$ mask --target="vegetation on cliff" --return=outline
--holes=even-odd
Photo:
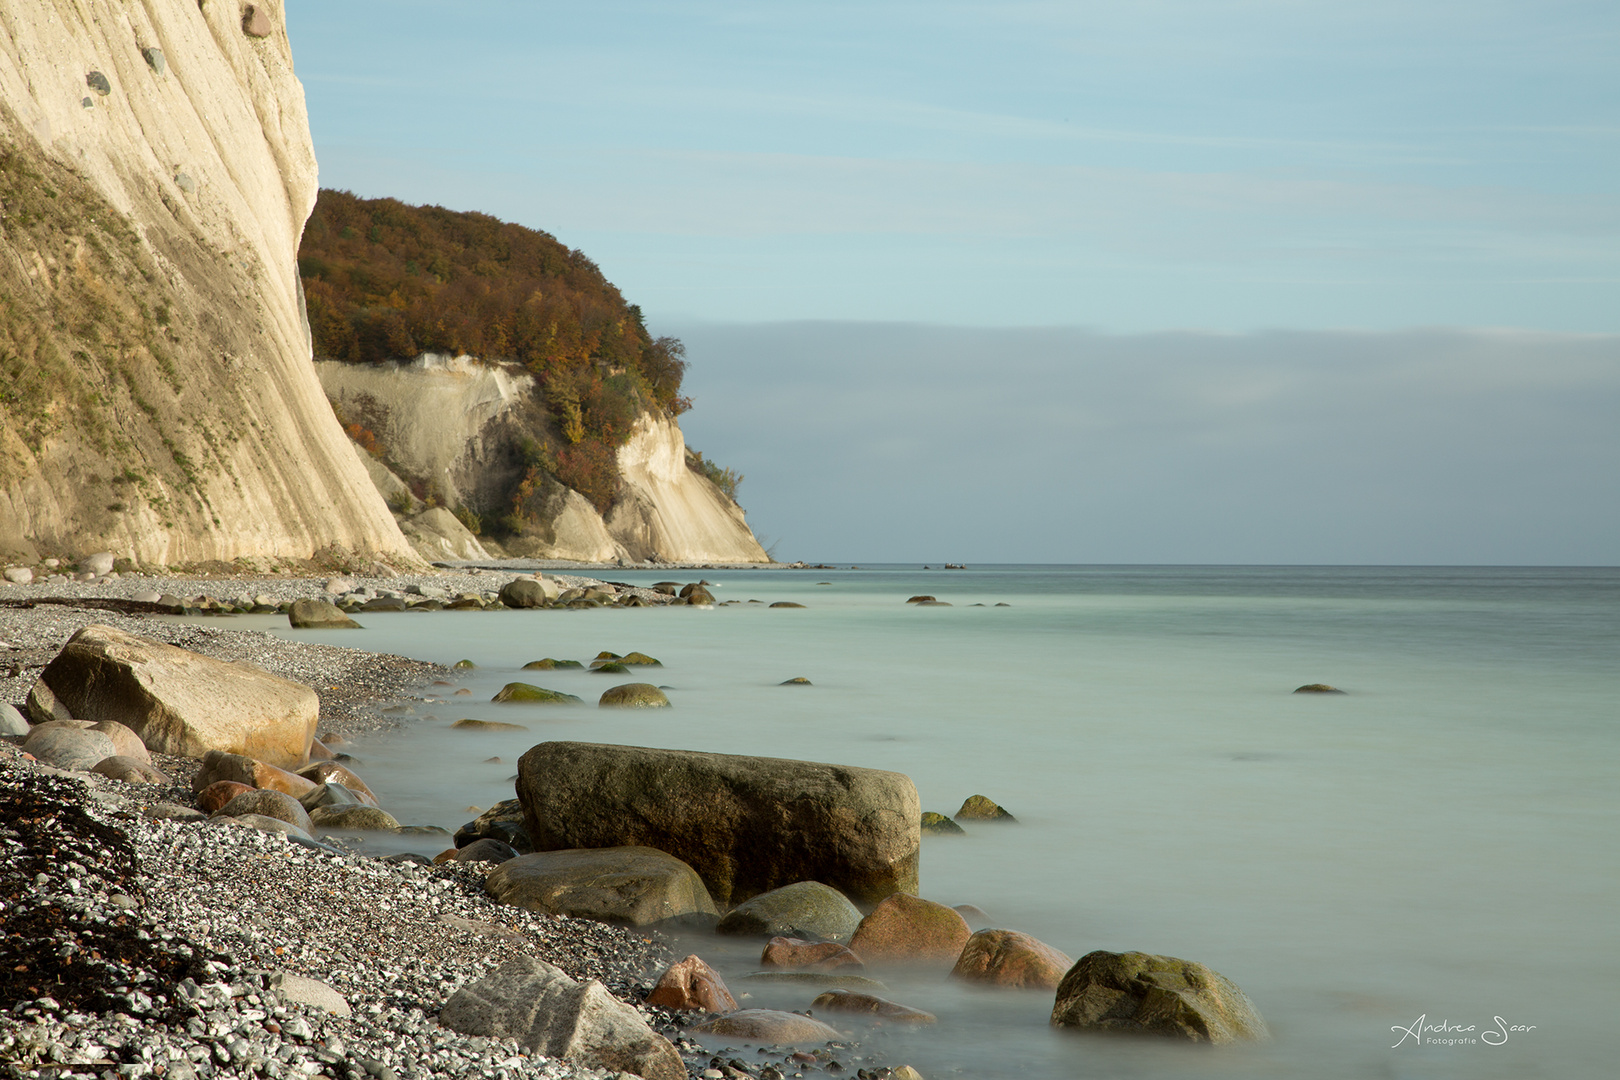
[[[517,362],[534,374],[546,422],[528,451],[528,478],[513,495],[503,525],[512,530],[522,526],[523,503],[542,474],[549,473],[605,511],[620,489],[615,450],[629,438],[635,418],[645,410],[676,416],[691,406],[680,390],[686,363],[680,341],[649,334],[638,307],[627,302],[590,259],[546,234],[478,213],[456,212],[435,206],[411,206],[394,199],[361,199],[346,191],[322,190],[304,233],[299,259],[315,350],[320,358],[356,363],[407,359],[429,352]]]

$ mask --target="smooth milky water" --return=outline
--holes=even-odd
[[[921,894],[947,904],[968,903],[1077,957],[1094,949],[1158,952],[1206,963],[1244,988],[1272,1026],[1273,1043],[1218,1051],[1052,1032],[1050,993],[968,990],[935,978],[881,976],[895,999],[937,1013],[937,1027],[886,1034],[869,1044],[933,1077],[1591,1077],[1615,1075],[1613,1019],[1620,1014],[1616,825],[1620,815],[1620,569],[1059,567],[704,572],[718,600],[795,600],[808,607],[364,615],[365,633],[276,630],[279,634],[480,667],[461,681],[473,694],[423,704],[404,730],[360,742],[361,773],[400,820],[455,827],[511,792],[517,757],[534,742],[569,739],[810,759],[902,771],[914,778],[926,809],[952,814],[966,796],[982,792],[1017,814],[1019,825],[972,827],[969,837],[924,837]],[[600,650],[649,652],[666,666],[630,677],[518,669],[543,656],[589,661]],[[608,685],[645,679],[670,686],[671,710],[597,711],[593,701]],[[579,694],[588,704],[561,708],[488,703],[512,679]],[[734,977],[756,967],[758,944],[708,938],[682,941]],[[461,716],[526,724],[520,735],[451,732]],[[770,987],[746,1003],[804,1009],[815,992]],[[1313,681],[1349,690],[1345,696],[1291,694]],[[642,585],[672,575],[623,571],[610,577]],[[953,607],[906,606],[915,593],[932,593]],[[1464,1030],[1418,1032],[1419,1019]],[[777,686],[800,675],[813,687]]]

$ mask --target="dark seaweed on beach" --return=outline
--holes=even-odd
[[[0,940],[0,1010],[43,997],[54,998],[63,1008],[140,1013],[154,1019],[177,1014],[167,992],[181,979],[203,974],[206,956],[174,935],[157,933],[137,911],[142,894],[137,879],[137,855],[127,835],[73,804],[86,798],[82,783],[16,774],[0,778]],[[126,897],[138,906],[129,910],[97,903],[97,894]],[[73,877],[80,881],[77,895],[66,883]]]

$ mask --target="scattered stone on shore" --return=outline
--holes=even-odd
[[[907,893],[895,893],[885,899],[864,917],[850,941],[850,946],[868,965],[891,964],[950,968],[956,961],[972,933],[961,915],[951,908]]]
[[[323,761],[310,764],[298,769],[298,775],[311,781],[316,785],[333,783],[340,784],[358,798],[360,802],[375,806],[379,804],[376,796],[360,777],[340,763],[333,761]]]
[[[482,837],[463,847],[452,849],[446,853],[449,857],[462,862],[480,862],[498,865],[518,857],[520,853],[511,845],[492,837]]]
[[[500,902],[532,910],[630,925],[642,926],[696,913],[718,915],[714,902],[694,869],[671,854],[645,846],[619,846],[602,848],[541,851],[504,862],[491,871],[485,883],[490,895]]]
[[[863,915],[842,892],[818,881],[807,880],[793,883],[751,897],[731,909],[717,924],[716,931],[722,934],[744,936],[763,936],[771,938],[824,940],[831,942],[847,942],[858,927]]]
[[[361,625],[352,619],[333,603],[324,600],[304,598],[293,602],[288,613],[290,627],[302,629],[362,629]]]
[[[776,1046],[823,1043],[840,1039],[839,1033],[828,1025],[801,1014],[770,1009],[743,1009],[691,1026],[693,1032]]]
[[[402,825],[392,815],[377,807],[357,804],[353,805],[329,805],[316,808],[308,813],[313,826],[330,830],[376,831],[399,831]]]
[[[440,1024],[465,1034],[511,1038],[528,1050],[588,1067],[635,1074],[648,1080],[686,1080],[687,1070],[680,1056],[667,1039],[653,1031],[634,1008],[614,998],[599,981],[577,982],[559,968],[532,957],[515,955],[492,974],[452,995],[440,1011]]]
[[[233,781],[250,787],[280,791],[295,798],[302,798],[317,786],[317,782],[305,777],[244,755],[214,750],[203,755],[201,765],[193,779],[193,789],[199,792],[220,781]]]
[[[1319,683],[1314,683],[1301,686],[1294,690],[1293,693],[1318,694],[1343,694],[1347,692],[1327,684]]]
[[[678,1011],[700,1011],[708,1013],[725,1013],[737,1010],[737,1003],[721,975],[697,955],[689,955],[665,970],[646,999],[648,1004]]]
[[[922,832],[934,835],[965,835],[965,830],[952,819],[936,812],[924,812],[921,816],[920,825]]]
[[[21,749],[42,761],[60,768],[72,770],[90,770],[101,760],[115,755],[116,749],[112,739],[105,734],[73,722],[57,720],[35,725],[28,733]]]
[[[729,904],[794,882],[819,881],[858,901],[872,901],[917,886],[920,811],[915,787],[908,776],[886,771],[782,759],[573,742],[543,742],[520,758],[517,791],[533,843],[540,850],[646,844],[690,862],[719,904]]]
[[[116,755],[104,759],[96,764],[91,771],[110,779],[133,783],[150,783],[168,786],[173,784],[173,779],[148,761],[121,755]]]
[[[917,1025],[928,1025],[936,1023],[937,1018],[934,1014],[898,1003],[882,997],[845,989],[832,989],[816,997],[812,1003],[812,1009],[831,1012],[869,1016],[887,1022]]]
[[[235,796],[215,813],[216,817],[239,817],[247,815],[255,815],[277,819],[293,825],[307,833],[313,833],[311,817],[297,800],[281,792],[267,789],[255,789]]]
[[[520,801],[516,798],[501,801],[479,815],[476,819],[461,826],[454,834],[454,842],[459,847],[465,847],[479,839],[487,837],[497,839],[512,846],[518,853],[528,853],[534,850],[525,823]]]
[[[31,726],[26,718],[17,708],[9,703],[0,703],[0,736],[28,736]]]
[[[630,683],[610,688],[602,694],[599,700],[599,707],[622,708],[645,708],[670,707],[669,699],[657,686],[647,683]]]
[[[1255,1006],[1234,983],[1202,964],[1172,957],[1135,952],[1115,953],[1098,950],[1082,957],[1066,974],[1057,989],[1051,1023],[1054,1027],[1147,1034],[1188,1041],[1222,1045],[1240,1041],[1265,1041],[1270,1032]]]
[[[133,729],[149,749],[172,755],[196,757],[215,749],[244,753],[273,764],[294,764],[305,761],[318,718],[318,696],[309,687],[246,665],[223,662],[106,625],[91,625],[77,631],[41,674],[39,679],[76,718],[93,721],[115,720]]]
[[[220,780],[209,784],[196,794],[196,802],[199,809],[206,814],[212,814],[218,811],[239,795],[257,790],[251,785],[229,780]]]
[[[1055,990],[1075,961],[1068,955],[1025,933],[1001,929],[983,929],[974,933],[964,946],[951,973],[951,978],[1004,988],[1021,989],[1030,988]]]
[[[1018,822],[1016,818],[1002,807],[983,795],[973,795],[966,799],[954,817],[958,821],[970,820],[1011,824]]]

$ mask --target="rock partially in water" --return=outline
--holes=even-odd
[[[554,581],[538,580],[531,578],[517,578],[505,584],[499,591],[499,600],[509,608],[526,609],[545,607],[550,601],[558,598],[560,590]]]
[[[697,955],[689,955],[665,970],[647,998],[647,1004],[680,1011],[696,1010],[711,1013],[726,1013],[736,1010],[737,1003],[719,973]]]
[[[951,977],[971,982],[1013,989],[1029,988],[1054,990],[1074,963],[1070,956],[1025,933],[1000,929],[984,929],[975,933],[968,939],[951,973]]]
[[[839,1033],[828,1025],[797,1013],[763,1009],[744,1009],[690,1027],[693,1032],[776,1046],[824,1043],[840,1039]]]
[[[532,661],[522,666],[524,670],[581,669],[585,666],[578,661],[570,660],[561,660],[550,658],[545,658],[540,660]]]
[[[861,922],[850,942],[850,947],[869,964],[913,965],[948,968],[955,963],[971,934],[964,918],[952,908],[906,893],[895,893],[882,901]]]
[[[860,924],[862,914],[843,893],[818,881],[800,881],[752,897],[737,905],[722,918],[716,928],[717,932],[729,935],[847,942]]]
[[[316,784],[329,783],[341,784],[356,796],[360,802],[375,806],[379,802],[371,790],[359,776],[338,762],[332,761],[311,763],[298,770],[298,774]]]
[[[773,608],[802,609],[806,607],[804,604],[793,602],[780,601],[771,603],[768,607]]]
[[[454,833],[454,842],[459,847],[464,847],[479,839],[487,837],[499,840],[510,845],[521,854],[534,851],[524,820],[521,802],[516,798],[501,801],[482,813],[475,820],[465,824]]]
[[[486,880],[486,889],[497,901],[532,910],[636,926],[646,925],[693,913],[717,914],[715,905],[697,874],[686,863],[664,852],[641,846],[616,847],[538,852],[505,862],[492,871]]]
[[[906,603],[911,604],[916,604],[934,602],[936,598],[931,595],[913,595],[907,599]]]
[[[492,699],[493,702],[508,702],[538,704],[556,704],[581,703],[582,699],[577,696],[544,688],[531,684],[519,682],[507,683]]]
[[[663,666],[660,661],[644,653],[637,651],[633,651],[617,659],[619,662],[627,666]]]
[[[852,971],[864,970],[864,965],[859,956],[846,946],[832,941],[813,942],[799,938],[778,936],[771,938],[762,951],[761,962],[764,967],[812,971],[830,971],[847,968]]]
[[[1058,987],[1050,1024],[1057,1027],[1099,1031],[1140,1033],[1187,1041],[1224,1045],[1239,1041],[1265,1041],[1271,1036],[1256,1007],[1234,983],[1202,964],[1172,957],[1135,952],[1115,953],[1098,950],[1082,957],[1067,973]]]
[[[976,794],[966,799],[955,816],[956,821],[970,820],[1009,823],[1016,823],[1017,819],[1002,807],[985,796]]]
[[[599,661],[592,664],[591,669],[594,673],[609,674],[629,674],[631,669],[619,661]]]
[[[813,685],[809,679],[801,676],[788,679],[779,684],[783,686],[809,686]]]
[[[924,812],[921,817],[921,830],[925,833],[936,835],[965,835],[965,830],[948,816],[934,812]]]
[[[645,683],[632,683],[613,687],[603,693],[599,700],[599,707],[631,708],[669,707],[670,703],[666,695],[656,685]]]
[[[934,1024],[938,1019],[934,1014],[898,1003],[878,996],[845,989],[834,989],[819,995],[812,1003],[812,1010],[868,1016],[888,1022],[918,1025]]]
[[[313,825],[321,828],[363,831],[398,831],[401,825],[393,816],[375,806],[357,805],[326,805],[309,812],[309,818]]]
[[[358,629],[362,627],[335,605],[326,600],[314,599],[300,599],[293,603],[288,613],[289,625],[294,628],[329,629]]]
[[[494,732],[527,731],[527,727],[523,725],[467,718],[463,718],[452,723],[452,729],[470,732]]]
[[[510,845],[492,837],[483,837],[459,849],[452,849],[452,856],[455,861],[464,862],[483,862],[498,865],[518,857],[520,853]]]
[[[916,889],[920,815],[914,783],[900,773],[803,761],[574,742],[545,742],[529,750],[521,758],[517,789],[534,843],[542,849],[644,844],[688,860],[720,902],[728,904],[796,882],[820,881],[857,900],[876,900],[898,890]]]
[[[509,960],[488,977],[455,992],[440,1011],[440,1022],[452,1030],[471,1035],[512,1039],[534,1053],[609,1072],[628,1072],[648,1080],[687,1080],[687,1070],[678,1052],[668,1041],[653,1031],[635,1008],[613,997],[598,981],[577,982],[561,970],[532,957],[520,955]]]
[[[1326,694],[1344,694],[1346,692],[1327,684],[1319,683],[1314,683],[1301,686],[1294,690],[1293,693]]]

